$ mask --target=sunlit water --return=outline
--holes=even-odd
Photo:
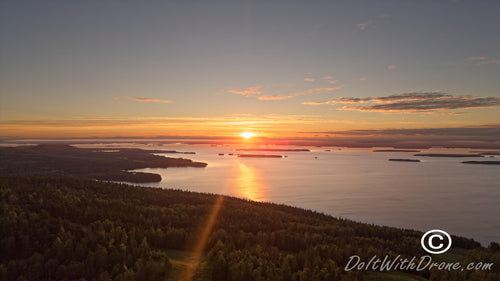
[[[412,156],[416,153],[373,152],[369,149],[331,148],[331,151],[323,151],[327,148],[312,148],[310,152],[265,152],[269,154],[287,155],[286,158],[238,158],[233,147],[212,147],[208,145],[167,145],[159,147],[148,145],[148,149],[169,149],[181,151],[194,151],[197,155],[163,154],[169,157],[181,157],[209,163],[206,168],[189,168],[143,169],[138,171],[157,173],[164,179],[159,183],[143,184],[151,187],[171,188],[229,195],[255,200],[281,203],[319,211],[336,216],[370,223],[423,230],[441,229],[453,234],[471,237],[485,245],[492,241],[500,241],[500,166],[492,165],[467,165],[460,162],[466,160],[500,160],[498,155],[493,158],[437,158]],[[388,158],[404,158],[421,159],[421,163],[403,162],[389,162]],[[470,150],[447,150],[448,153],[468,152]],[[227,153],[235,153],[231,157]]]

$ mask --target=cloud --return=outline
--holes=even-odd
[[[365,81],[368,79],[366,77],[362,77],[358,79],[361,81]]]
[[[133,97],[132,99],[136,101],[143,102],[148,102],[165,103],[174,103],[174,101],[169,100],[165,100],[149,98]]]
[[[500,64],[500,60],[488,59],[488,57],[468,57],[468,58],[464,60],[467,62],[474,62],[476,66],[486,65],[491,64]]]
[[[389,65],[388,64],[387,69],[392,70],[392,69],[396,69],[398,67],[395,65]]]
[[[430,112],[442,110],[468,109],[475,108],[500,107],[500,97],[479,97],[470,95],[464,96],[455,96],[441,92],[412,92],[403,94],[380,97],[370,97],[364,98],[346,97],[320,102],[304,102],[305,105],[321,105],[328,104],[332,105],[341,104],[360,104],[340,107],[338,110],[363,111],[368,112]]]
[[[490,60],[488,61],[480,61],[475,64],[479,66],[481,65],[494,64],[500,64],[500,60]]]
[[[358,29],[363,30],[365,30],[370,27],[373,26],[381,21],[386,20],[390,18],[390,15],[388,14],[380,14],[375,20],[371,19],[364,22],[359,23],[356,25]]]
[[[315,102],[309,101],[311,102],[302,102],[303,105],[321,105],[328,104],[328,102],[327,101],[323,102]]]
[[[334,135],[338,137],[343,136],[350,136],[354,138],[364,138],[381,139],[385,138],[390,139],[395,138],[399,140],[413,140],[411,141],[422,140],[434,141],[441,140],[449,141],[466,140],[497,141],[500,137],[500,125],[493,124],[474,127],[436,128],[397,129],[362,130],[330,131],[323,131],[301,132],[299,133],[316,134],[323,134]]]
[[[474,61],[479,60],[485,60],[488,58],[486,57],[470,57],[465,60],[468,60]]]
[[[246,97],[251,97],[259,99],[257,100],[270,101],[284,100],[288,99],[303,95],[315,94],[329,92],[341,89],[346,85],[337,85],[338,80],[330,80],[334,78],[331,76],[324,76],[319,78],[307,77],[302,80],[309,82],[313,82],[315,81],[322,82],[317,80],[319,79],[324,80],[323,85],[329,85],[326,87],[322,87],[310,88],[305,90],[285,93],[287,92],[280,91],[280,94],[272,94],[269,89],[271,87],[266,87],[263,89],[264,86],[257,86],[241,89],[231,89],[226,92],[242,95]]]
[[[334,134],[359,135],[409,135],[416,136],[425,134],[436,135],[452,135],[456,136],[465,135],[477,135],[477,134],[490,135],[494,133],[498,136],[500,136],[500,126],[494,124],[492,125],[488,125],[477,127],[469,127],[447,128],[429,128],[407,129],[393,129],[371,130],[358,130],[336,131],[308,132],[307,133]]]
[[[361,30],[364,30],[370,26],[374,24],[374,23],[372,20],[368,20],[368,21],[357,24],[357,28]]]
[[[322,76],[324,77],[320,77],[317,79],[326,80],[332,80],[333,78],[333,76]],[[308,78],[304,78],[304,81],[309,82],[313,82],[317,80],[316,78],[306,77]]]
[[[327,101],[319,102],[304,102],[301,104],[310,105],[316,105],[335,104],[340,104],[357,103],[370,101],[371,98],[354,98],[342,97],[338,99],[332,99]]]
[[[344,85],[340,85],[340,86],[333,87],[315,88],[309,89],[305,91],[294,92],[286,95],[275,95],[259,96],[258,99],[261,100],[283,100],[295,97],[302,95],[313,94],[321,93],[330,92],[341,89],[345,86]]]
[[[236,90],[230,89],[232,90],[228,90],[229,93],[237,94],[247,96],[256,95],[260,95],[262,86],[255,86],[253,87],[249,87],[244,89]]]
[[[394,95],[383,97],[377,97],[368,98],[367,97],[368,101],[384,102],[398,102],[404,100],[417,100],[419,101],[436,99],[446,97],[451,97],[451,95],[445,93],[439,92],[412,92],[408,93],[396,95]]]
[[[261,96],[257,98],[260,100],[283,100],[295,97],[301,94],[295,93],[290,93],[292,94],[284,95],[277,95]]]

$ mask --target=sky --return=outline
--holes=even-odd
[[[244,131],[271,138],[338,138],[376,134],[417,136],[423,134],[448,135],[442,132],[460,132],[460,139],[500,141],[500,16],[500,1],[437,0],[433,1],[169,1],[91,1],[54,0],[46,1],[2,0],[0,4],[0,138],[151,137],[219,137],[236,136]]]

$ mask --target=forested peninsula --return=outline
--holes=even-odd
[[[62,175],[110,181],[123,181],[136,183],[157,182],[161,181],[161,176],[153,173],[133,172],[129,170],[148,168],[191,167],[204,167],[208,164],[181,158],[173,158],[156,155],[152,153],[181,153],[174,151],[150,150],[123,148],[110,149],[112,148],[102,149],[80,148],[64,144],[41,144],[34,146],[25,146],[0,148],[0,175]]]

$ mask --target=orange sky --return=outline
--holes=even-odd
[[[500,139],[500,125],[476,126],[474,121],[466,122],[456,122],[446,121],[446,116],[442,117],[440,122],[435,122],[427,127],[422,127],[422,123],[405,120],[400,122],[368,121],[358,123],[352,120],[326,120],[316,116],[271,116],[258,118],[249,116],[238,116],[221,118],[146,118],[124,119],[99,119],[5,122],[0,127],[0,134],[8,139],[22,138],[26,139],[37,138],[114,138],[129,137],[146,138],[167,137],[184,138],[233,138],[240,139],[243,132],[249,132],[254,134],[253,139],[316,139],[336,141],[349,140],[375,140],[379,139],[408,141],[425,139],[430,135],[436,140],[461,141],[477,140],[482,141],[494,141]],[[425,118],[439,118],[435,114]]]

